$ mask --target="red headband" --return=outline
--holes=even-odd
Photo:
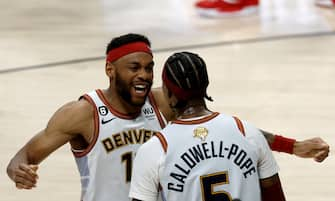
[[[127,44],[114,49],[110,50],[107,55],[106,61],[111,62],[113,62],[118,59],[128,54],[135,52],[145,52],[151,55],[152,55],[152,52],[150,48],[147,43],[141,42],[135,42]]]
[[[166,67],[164,67],[162,75],[162,79],[167,88],[176,96],[178,100],[186,101],[192,97],[199,95],[200,95],[204,92],[201,89],[197,90],[189,90],[180,88],[179,86],[175,84],[167,78],[166,71],[167,70]]]

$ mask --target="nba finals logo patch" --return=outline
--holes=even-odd
[[[196,138],[198,138],[202,140],[203,141],[205,140],[208,135],[208,130],[206,128],[202,127],[196,127],[198,128],[194,129],[193,133],[193,137]]]

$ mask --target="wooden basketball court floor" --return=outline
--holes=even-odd
[[[10,159],[24,143],[45,126],[52,113],[64,103],[78,98],[81,94],[94,89],[107,87],[108,81],[104,73],[104,53],[106,45],[112,37],[131,32],[145,34],[151,39],[155,57],[155,86],[161,86],[160,74],[164,60],[173,52],[186,50],[198,53],[207,61],[210,78],[209,94],[216,100],[208,106],[214,110],[238,116],[249,121],[260,128],[302,140],[315,136],[321,137],[334,147],[335,115],[335,10],[315,7],[313,0],[261,0],[259,13],[250,16],[215,19],[202,18],[197,15],[193,6],[194,0],[148,0],[136,1],[132,0],[114,1],[104,0],[92,1],[66,0],[50,1],[35,0],[23,1],[2,1],[0,16],[0,154],[0,201],[40,201],[79,200],[80,188],[80,180],[69,146],[65,146],[55,152],[40,165],[38,187],[31,191],[17,190],[6,174],[6,167]],[[280,174],[287,200],[292,201],[314,200],[319,201],[335,201],[335,161],[332,150],[327,160],[319,164],[310,159],[303,159],[280,153],[274,153],[281,169]]]

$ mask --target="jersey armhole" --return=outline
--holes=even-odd
[[[153,136],[156,136],[159,140],[165,153],[167,152],[168,144],[165,138],[162,134],[158,132],[159,133],[157,133]]]
[[[98,138],[99,130],[99,117],[96,105],[95,104],[91,97],[86,94],[82,96],[81,95],[80,100],[83,99],[90,103],[93,106],[94,110],[94,126],[92,139],[90,141],[86,149],[80,150],[76,150],[72,148],[71,149],[75,157],[82,157],[89,153],[90,151],[94,146],[95,145]]]
[[[243,124],[239,118],[235,116],[233,116],[234,119],[239,130],[244,137],[245,135],[245,130]]]

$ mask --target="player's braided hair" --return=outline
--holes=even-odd
[[[111,42],[107,45],[106,52],[107,55],[110,50],[111,50],[119,47],[123,45],[135,42],[142,42],[146,43],[150,48],[151,46],[151,44],[149,40],[146,36],[139,34],[132,33],[128,33],[128,34],[123,35],[115,38],[110,41]]]
[[[164,70],[166,74],[166,78],[179,88],[186,92],[191,92],[190,98],[205,98],[212,101],[212,98],[207,95],[207,87],[209,82],[206,65],[204,61],[201,57],[196,54],[189,52],[180,52],[176,53],[169,57],[165,64]]]

